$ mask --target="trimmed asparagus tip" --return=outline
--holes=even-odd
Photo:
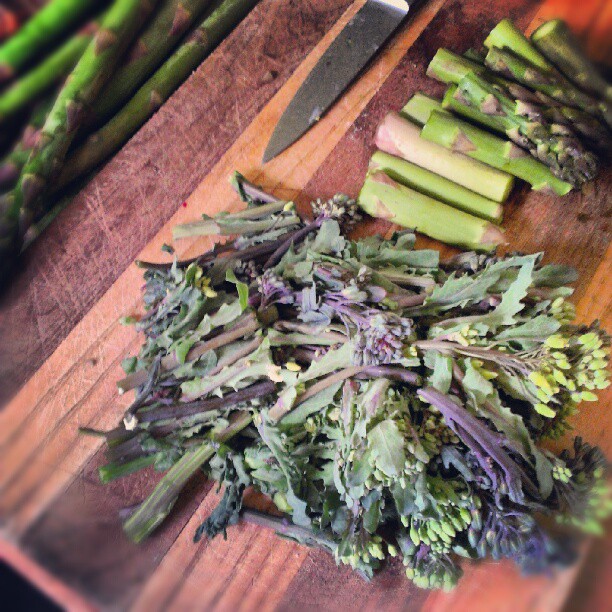
[[[458,210],[397,183],[383,172],[375,172],[367,178],[359,196],[359,204],[370,215],[388,220],[405,227],[413,228],[422,233],[446,243],[469,249],[490,251],[503,242],[503,235],[500,229],[489,222]]]
[[[389,113],[380,125],[376,133],[375,142],[378,148],[386,153],[399,157],[437,174],[487,198],[502,203],[508,196],[514,184],[513,176],[446,149],[420,138],[420,128],[396,113]]]

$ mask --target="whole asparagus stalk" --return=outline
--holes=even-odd
[[[405,105],[400,112],[401,115],[413,122],[422,126],[426,123],[430,115],[433,110],[443,110],[442,102],[421,92],[417,92]]]
[[[0,48],[0,83],[6,82],[31,61],[38,57],[44,49],[52,44],[94,10],[99,7],[99,0],[51,0],[18,30],[16,34],[5,42]]]
[[[3,256],[0,278],[6,274],[11,264],[11,258],[19,253],[24,234],[32,221],[44,207],[45,192],[61,164],[81,122],[83,114],[90,105],[110,74],[113,67],[146,17],[154,7],[152,0],[116,0],[105,16],[99,29],[60,92],[47,118],[37,145],[23,169],[19,182],[8,198],[8,207],[0,211],[0,252]]]
[[[503,214],[503,208],[501,204],[488,199],[430,171],[397,157],[378,151],[372,156],[369,166],[369,172],[384,172],[394,180],[404,185],[465,212],[496,223],[501,221]]]
[[[365,212],[375,217],[382,218],[405,227],[409,227],[445,243],[462,247],[467,249],[490,251],[503,242],[503,234],[497,226],[447,205],[398,183],[382,172],[375,172],[368,176],[359,195],[358,202]]]
[[[584,90],[612,101],[612,85],[605,80],[597,68],[584,53],[580,44],[564,21],[559,19],[554,19],[544,23],[532,33],[531,40],[538,50],[568,78]]]
[[[551,71],[545,71],[536,68],[510,50],[493,48],[487,53],[485,60],[486,64],[491,70],[515,80],[537,91],[541,92],[560,103],[581,109],[595,116],[603,118],[608,126],[612,126],[612,111],[606,102],[598,100],[579,90],[559,73],[551,67]]]
[[[117,151],[157,110],[221,40],[241,21],[257,2],[257,0],[224,0],[201,24],[193,33],[138,91],[134,96],[112,119],[99,130],[87,138],[85,142],[70,154],[57,182],[57,188],[64,186],[93,169]]]
[[[565,126],[549,122],[545,117],[542,109],[537,105],[514,99],[501,88],[493,86],[476,74],[470,73],[459,82],[455,96],[498,123],[503,126],[505,133],[513,142],[526,149],[537,159],[548,165],[557,177],[578,187],[597,176],[598,160],[593,154],[585,149],[579,139]]]
[[[93,23],[83,29],[60,47],[46,59],[0,94],[0,124],[13,116],[26,107],[60,81],[72,70],[90,42],[97,28],[97,24]]]
[[[0,191],[9,190],[14,186],[18,179],[22,169],[28,158],[33,148],[40,138],[40,133],[49,112],[55,100],[55,95],[52,95],[38,103],[33,110],[28,123],[18,141],[12,150],[0,163]]]
[[[421,138],[419,127],[395,113],[389,113],[378,128],[375,139],[376,146],[384,152],[400,157],[496,202],[503,202],[508,196],[514,184],[514,179],[510,174],[503,172],[460,154],[445,149]]]
[[[572,189],[572,185],[563,181],[552,174],[549,168],[534,158],[526,151],[515,144],[458,119],[447,113],[433,111],[421,134],[423,138],[455,152],[463,154],[511,174],[531,184],[533,189],[547,191],[560,195],[565,195]]]
[[[211,0],[166,0],[147,25],[130,49],[125,63],[120,66],[111,80],[103,89],[86,121],[87,126],[99,126],[106,121],[126,103],[159,66],[174,48],[207,6]]]

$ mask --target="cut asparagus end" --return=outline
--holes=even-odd
[[[501,204],[488,199],[430,171],[397,157],[378,150],[371,159],[369,168],[371,173],[384,172],[394,180],[421,193],[448,204],[458,209],[496,223],[500,223],[503,215],[503,208]]]
[[[358,198],[359,205],[369,214],[415,230],[446,243],[468,249],[490,251],[503,242],[503,235],[500,229],[491,223],[468,214],[395,182],[383,172],[373,172],[366,180]]]
[[[427,69],[427,76],[448,84],[452,83],[456,83],[468,73],[481,71],[486,69],[481,65],[471,60],[456,54],[444,48],[440,48],[432,59]]]
[[[531,43],[510,19],[502,19],[495,27],[484,41],[484,46],[488,48],[496,47],[502,49],[509,49],[524,59],[542,70],[547,71],[551,70],[552,66],[548,61]]]
[[[375,139],[376,146],[382,151],[402,158],[439,175],[489,199],[499,202],[505,201],[515,183],[512,176],[465,156],[454,153],[421,138],[419,127],[395,113],[389,113],[378,128]]]
[[[452,116],[448,113],[433,111],[421,134],[423,138],[431,142],[442,146],[452,151],[463,154],[511,174],[531,184],[533,189],[553,192],[559,195],[564,195],[571,191],[572,186],[553,175],[549,168],[531,156],[528,152],[512,143]]]
[[[422,126],[425,124],[433,110],[442,110],[442,106],[441,101],[420,92],[413,95],[413,96],[401,110],[401,115],[410,120]]]

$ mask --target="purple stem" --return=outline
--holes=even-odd
[[[321,226],[323,219],[316,219],[316,220],[304,227],[293,232],[291,236],[287,237],[278,247],[264,264],[264,269],[267,269],[276,265],[293,244],[297,244],[306,238],[308,234],[317,229]]]
[[[257,398],[265,396],[274,391],[275,387],[274,383],[270,379],[262,382],[254,384],[222,397],[202,400],[186,403],[180,403],[165,407],[161,407],[144,412],[138,414],[138,421],[143,423],[163,420],[168,419],[180,419],[199,414],[211,411],[218,410]]]

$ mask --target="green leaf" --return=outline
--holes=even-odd
[[[429,379],[429,384],[441,392],[446,394],[449,390],[452,382],[453,372],[452,373],[453,363],[453,358],[449,355],[444,355],[437,351],[426,351],[424,354],[424,362],[426,366],[433,371]]]
[[[369,433],[368,437],[373,459],[377,468],[390,477],[402,475],[406,459],[404,449],[404,440],[396,424],[393,420],[388,419],[375,426]]]
[[[248,307],[248,297],[249,293],[248,286],[244,283],[238,280],[235,275],[233,269],[227,269],[225,278],[229,282],[235,284],[238,292],[239,302],[242,312]]]

